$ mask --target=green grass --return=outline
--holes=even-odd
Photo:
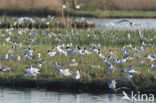
[[[71,10],[68,12],[72,14],[70,15],[79,15],[91,17],[106,18],[155,18],[156,16],[156,12],[154,11],[149,11],[133,10]]]

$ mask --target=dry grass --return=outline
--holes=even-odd
[[[129,9],[133,9],[146,10],[151,10],[156,9],[156,0],[115,0],[115,5],[120,9],[127,9],[125,10]]]
[[[127,10],[131,9],[129,10],[133,9],[138,10],[155,10],[156,8],[156,0],[78,0],[79,3],[84,4],[85,4],[85,6],[89,8],[93,8],[108,9],[116,9]]]
[[[94,9],[111,10],[144,10],[156,10],[156,0],[75,0],[77,4],[82,4],[82,8],[85,9],[96,10]],[[20,9],[29,10],[33,8],[34,9],[41,9],[56,10],[54,11],[60,10],[62,4],[65,3],[71,8],[73,3],[72,0],[0,0],[0,9],[11,9],[15,10]]]
[[[15,9],[13,10],[22,9],[26,10],[33,9],[46,9],[55,10],[59,10],[61,8],[62,2],[61,0],[0,0],[0,9]]]

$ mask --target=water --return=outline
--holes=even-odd
[[[0,103],[131,103],[128,101],[124,101],[121,99],[123,95],[111,94],[97,95],[93,95],[84,93],[80,94],[74,94],[60,93],[48,91],[42,90],[34,90],[26,89],[22,90],[8,89],[0,88]],[[141,103],[143,103],[142,101]],[[146,101],[145,103],[147,103]]]
[[[156,29],[156,19],[133,19],[135,18],[131,19],[126,19],[136,24],[138,24],[141,26],[133,26],[135,27],[130,26],[127,22],[122,22],[124,23],[115,24],[119,21],[124,19],[92,19],[90,18],[88,19],[87,20],[92,22],[96,24],[97,28],[104,29],[102,28],[109,29],[130,29],[128,30],[135,29],[139,29],[137,28],[146,29]]]

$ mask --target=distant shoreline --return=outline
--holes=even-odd
[[[133,10],[129,11],[108,11],[110,10],[106,11],[102,11],[98,10],[92,11],[82,10],[78,11],[74,10],[70,10],[66,12],[65,15],[72,17],[82,17],[99,18],[156,18],[156,12],[154,11],[137,11]],[[15,16],[19,17],[23,16],[34,17],[47,17],[48,15],[57,16],[57,17],[61,16],[61,13],[58,12],[45,9],[36,9],[34,10],[0,10],[0,16]]]

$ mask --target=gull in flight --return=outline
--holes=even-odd
[[[130,26],[134,27],[132,26],[140,26],[140,24],[135,24],[135,23],[130,21],[126,19],[122,20],[121,20],[115,23],[118,24],[120,23],[127,22]]]
[[[62,4],[62,8],[65,9],[68,7],[64,4],[63,6]]]

